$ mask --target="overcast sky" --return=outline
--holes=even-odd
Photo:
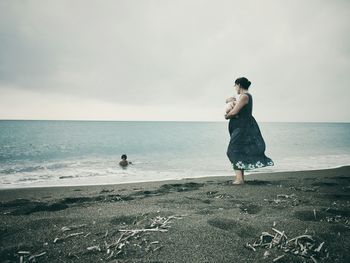
[[[71,119],[94,120],[170,120],[223,121],[225,98],[234,94],[233,84],[237,77],[246,76],[252,83],[250,92],[253,96],[254,106],[253,114],[257,121],[350,121],[349,101],[350,97],[350,1],[307,0],[271,1],[174,0],[140,1],[39,0],[24,1],[0,0],[0,119]]]

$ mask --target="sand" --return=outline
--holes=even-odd
[[[114,185],[13,189],[0,191],[1,210],[0,210],[1,262],[34,262],[228,262],[271,262],[279,256],[283,256],[278,262],[350,262],[348,252],[350,248],[350,166],[325,170],[288,172],[259,174],[248,176],[244,186],[232,186],[232,177],[214,177],[143,183]],[[320,252],[311,259],[275,246],[270,249],[256,246],[254,251],[248,247],[258,240],[263,231],[276,235],[272,228],[284,232],[289,239],[305,233],[313,237],[313,250],[323,242]],[[145,229],[148,231],[131,232],[125,231],[137,229]],[[124,232],[124,241],[116,243]]]

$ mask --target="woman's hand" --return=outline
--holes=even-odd
[[[237,118],[240,116],[236,115],[231,115],[225,114],[224,116],[226,120],[233,118]]]
[[[234,97],[230,97],[226,99],[226,103],[232,102],[232,101],[236,102],[236,98]]]

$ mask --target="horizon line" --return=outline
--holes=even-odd
[[[0,119],[0,121],[71,121],[92,122],[227,122],[228,120],[219,121],[209,120],[103,120],[93,119],[89,120],[83,119]],[[344,121],[259,121],[261,124],[261,122],[270,123],[350,123],[350,122]]]

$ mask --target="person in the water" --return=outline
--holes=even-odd
[[[125,154],[124,153],[121,157],[121,162],[120,160],[119,165],[122,167],[126,167],[130,164],[131,164],[133,163],[127,160],[127,155]]]

